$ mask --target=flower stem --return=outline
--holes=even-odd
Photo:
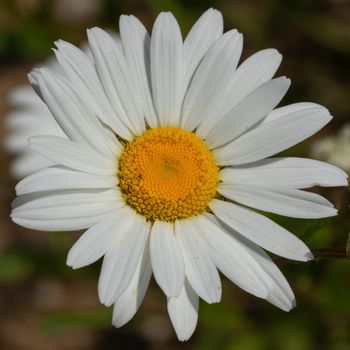
[[[325,248],[311,249],[312,252],[315,260],[328,259],[341,259],[350,260],[350,234],[349,234],[346,245],[345,247],[331,248]],[[279,264],[296,263],[300,263],[297,261],[295,261],[280,257],[278,257],[274,259],[275,263]]]

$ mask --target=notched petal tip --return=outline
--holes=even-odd
[[[286,306],[282,309],[284,312],[288,312],[292,311],[295,307],[293,304],[293,301],[290,305]]]
[[[75,270],[80,268],[83,267],[78,265],[76,261],[77,257],[72,251],[72,248],[68,253],[66,261],[66,265],[70,267]]]
[[[94,27],[89,28],[86,30],[89,41],[90,40],[95,38],[95,36],[102,32],[103,32],[105,31],[100,28],[96,26]]]
[[[108,307],[112,306],[115,301],[110,296],[106,295],[105,294],[107,293],[102,293],[98,285],[98,296],[100,303],[107,307]]]
[[[281,77],[276,78],[276,80],[279,80],[285,84],[289,87],[291,85],[291,81],[290,78],[289,78],[285,76],[281,76]]]

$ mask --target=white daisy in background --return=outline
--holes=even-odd
[[[312,260],[312,254],[303,242],[285,229],[251,208],[296,218],[320,218],[336,215],[337,211],[329,201],[319,195],[301,190],[314,186],[343,186],[347,184],[346,173],[334,166],[318,161],[299,158],[268,158],[298,143],[316,132],[332,119],[326,107],[311,103],[299,103],[275,109],[288,89],[290,81],[284,77],[272,79],[281,61],[281,55],[274,49],[263,50],[251,56],[237,68],[242,49],[242,35],[234,29],[223,34],[222,14],[211,8],[199,18],[183,42],[179,26],[172,14],[163,12],[156,18],[151,37],[139,20],[132,16],[120,16],[120,40],[112,38],[104,31],[96,27],[88,31],[91,59],[77,48],[63,41],[57,41],[56,56],[64,74],[57,74],[49,69],[36,70],[30,74],[30,81],[68,138],[53,135],[31,137],[31,148],[55,164],[25,178],[16,187],[18,197],[13,204],[12,218],[17,223],[28,228],[52,231],[88,229],[70,250],[67,263],[74,268],[86,266],[104,256],[98,287],[99,299],[107,306],[114,304],[113,324],[119,328],[132,318],[143,300],[152,274],[167,297],[170,318],[180,341],[189,339],[197,323],[199,297],[208,303],[219,302],[221,297],[220,271],[242,289],[286,311],[295,306],[295,298],[287,281],[268,255],[260,247],[285,258],[301,261]]]
[[[29,147],[28,139],[33,136],[40,135],[50,135],[64,137],[66,136],[55,120],[46,106],[33,90],[30,86],[23,86],[13,89],[9,95],[9,102],[13,109],[6,117],[5,122],[8,129],[8,134],[5,139],[4,145],[7,151],[11,153],[16,157],[13,161],[10,169],[11,173],[15,178],[20,179],[33,173],[50,166],[54,165],[54,163],[31,149]]]
[[[339,131],[336,135],[328,136],[315,141],[312,145],[311,150],[311,155],[316,158],[324,160],[340,167],[350,174],[350,124],[345,124]]]

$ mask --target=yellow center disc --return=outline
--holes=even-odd
[[[173,221],[177,219],[190,217],[207,209],[207,204],[215,194],[218,181],[218,167],[215,163],[212,153],[208,149],[203,141],[198,138],[195,134],[178,128],[155,128],[147,131],[133,141],[127,144],[120,160],[119,173],[120,184],[119,185],[128,204],[149,220]]]

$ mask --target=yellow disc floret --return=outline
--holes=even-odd
[[[211,153],[203,141],[193,133],[177,128],[157,128],[148,130],[141,136],[126,144],[125,149],[121,156],[118,175],[120,180],[120,187],[127,203],[149,220],[173,221],[177,219],[190,217],[206,210],[209,201],[215,194],[218,181],[218,168]]]

